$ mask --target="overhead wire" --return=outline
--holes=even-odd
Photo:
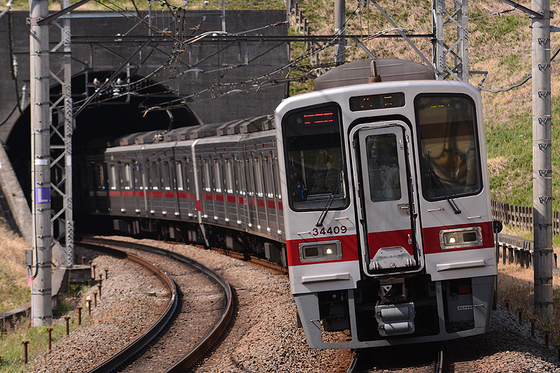
[[[505,92],[521,86],[532,78],[532,73],[527,73],[526,75],[515,82],[506,87],[493,88],[486,87],[483,85],[488,76],[484,76],[482,80],[478,84],[478,89],[485,92],[496,93]],[[551,63],[560,52],[560,45],[558,45],[555,50],[550,59]]]
[[[315,67],[299,76],[289,78],[290,73],[298,69],[302,61],[334,45],[342,33],[346,31],[351,20],[359,15],[362,5],[360,4],[346,21],[344,25],[331,39],[315,50],[305,52],[297,58],[278,68],[259,77],[233,83],[223,82],[218,82],[198,91],[164,103],[158,103],[162,110],[178,104],[184,105],[188,102],[206,100],[200,96],[208,93],[213,98],[234,93],[244,93],[252,91],[257,91],[268,85],[276,84],[280,82],[297,81],[308,79],[314,76],[308,71],[316,71],[327,70],[335,66],[326,64],[321,67]],[[168,31],[170,25],[163,29],[148,24],[145,19],[134,15],[113,1],[109,0],[104,6],[130,18],[134,18],[148,26],[155,32],[164,34],[174,40],[174,50],[167,61],[139,80],[120,84],[121,95],[131,94],[141,89],[145,89],[157,85],[163,85],[168,82],[172,81],[189,72],[198,70],[194,64],[184,71],[173,74],[166,79],[156,81],[149,80],[169,66],[174,62],[180,61],[179,52],[184,52],[186,46],[197,43],[204,38],[218,34],[223,34],[222,31],[209,31],[193,36],[194,32],[198,31],[204,20],[199,23],[191,34],[189,39],[184,39],[185,34],[183,26],[181,35],[173,35]],[[184,1],[182,5],[177,7],[164,0],[159,5],[166,6],[173,15],[173,21],[177,22],[176,12],[186,10],[188,5],[192,5],[189,0]],[[285,24],[288,22],[283,21],[236,33],[225,33],[230,36],[241,36]],[[204,74],[223,72],[244,67],[248,65],[236,63],[211,70],[197,72]],[[396,28],[390,28],[367,36],[363,41],[368,41],[396,30]],[[507,10],[495,12],[470,19],[474,20],[492,16],[500,16],[516,9],[512,8]],[[282,79],[274,79],[270,77],[286,70],[290,70]],[[420,32],[424,29],[418,30],[403,28],[399,29],[408,33]],[[175,72],[180,69],[175,63]],[[104,100],[110,100],[115,97],[109,97]],[[135,9],[137,8],[133,1]],[[111,8],[109,4],[115,8]],[[107,89],[111,89],[110,85]]]

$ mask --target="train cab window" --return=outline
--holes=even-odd
[[[318,105],[292,111],[284,116],[282,126],[285,148],[286,160],[286,172],[289,201],[291,208],[298,211],[307,210],[322,210],[327,206],[332,209],[338,209],[345,208],[349,202],[347,190],[346,176],[341,125],[341,114],[340,107],[335,103],[324,105]]]
[[[475,103],[467,96],[445,94],[447,95],[419,95],[415,101],[415,107],[421,153],[421,166],[423,197],[428,200],[439,200],[451,197],[458,197],[480,193],[482,187]]]
[[[177,190],[182,191],[184,190],[184,183],[182,163],[181,162],[177,162],[175,163],[176,177],[176,182]]]
[[[373,202],[401,200],[400,175],[397,146],[397,138],[395,134],[382,134],[380,135],[371,135],[366,138],[366,144],[369,184],[370,186],[370,197]]]

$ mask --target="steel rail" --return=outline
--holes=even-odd
[[[178,291],[174,281],[162,271],[151,263],[135,255],[119,250],[96,244],[79,241],[75,243],[96,251],[106,252],[111,255],[127,259],[137,263],[153,272],[167,287],[172,294],[170,303],[160,318],[142,335],[126,347],[94,368],[89,371],[89,373],[95,373],[110,372],[124,364],[158,336],[167,325],[176,312],[178,304]]]
[[[229,283],[219,274],[198,262],[181,254],[151,246],[115,240],[91,238],[86,238],[76,243],[84,246],[88,244],[103,245],[117,245],[131,248],[166,256],[187,264],[195,268],[218,284],[222,289],[226,299],[224,311],[219,321],[209,333],[188,353],[170,368],[165,372],[172,373],[183,372],[196,363],[219,340],[226,330],[232,318],[235,304],[234,299],[233,292]],[[111,370],[93,370],[89,373],[107,372]],[[145,346],[145,343],[141,348],[127,358],[127,360]]]

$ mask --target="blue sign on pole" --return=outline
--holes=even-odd
[[[50,203],[51,203],[51,194],[50,187],[36,187],[35,190],[35,203],[39,204]]]

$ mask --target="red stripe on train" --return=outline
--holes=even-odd
[[[422,229],[424,252],[426,254],[431,254],[445,252],[468,250],[486,248],[494,246],[494,240],[493,235],[492,222],[487,222],[483,223],[454,225],[452,226],[445,226],[426,228]],[[454,229],[470,227],[474,227],[477,226],[481,228],[483,242],[481,246],[450,249],[442,249],[440,243],[440,231],[450,229]]]
[[[317,264],[352,261],[357,261],[359,258],[359,254],[357,244],[357,235],[345,235],[343,236],[337,236],[317,237],[313,239],[309,239],[287,240],[286,244],[288,264],[290,266]],[[299,243],[319,241],[331,241],[333,240],[338,240],[341,242],[342,254],[342,258],[337,260],[306,262],[300,262]]]

